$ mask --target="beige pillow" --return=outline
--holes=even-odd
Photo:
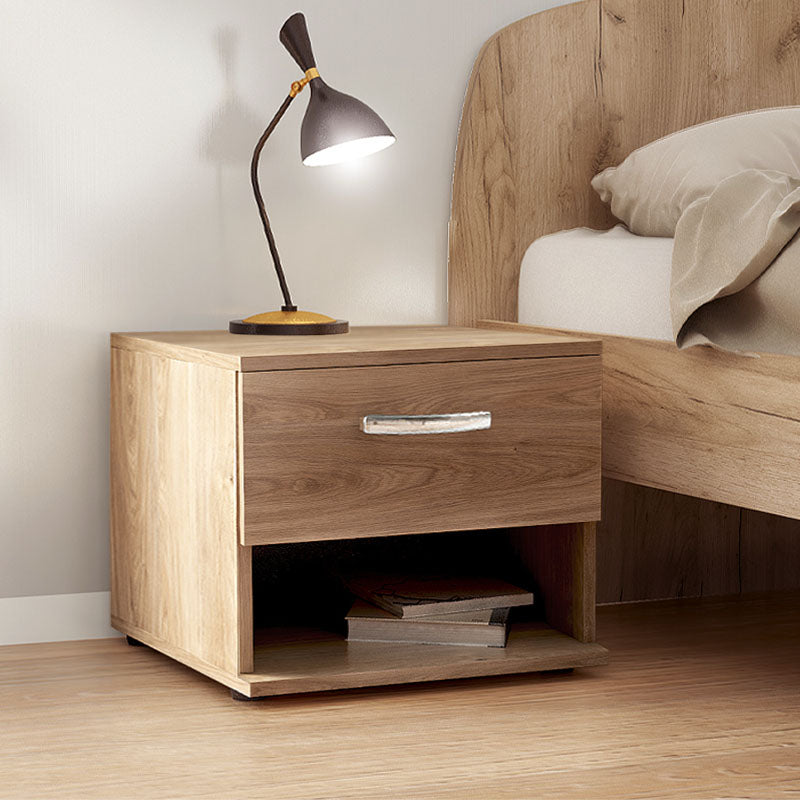
[[[800,178],[800,106],[748,112],[721,118],[679,131],[650,143],[632,152],[619,166],[608,168],[593,178],[592,185],[604,202],[611,204],[612,213],[638,235],[674,237],[676,224],[684,210],[698,198],[708,196],[719,182],[746,169],[773,170]]]

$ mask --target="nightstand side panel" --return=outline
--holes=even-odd
[[[237,373],[231,370],[113,348],[111,359],[111,523],[112,623],[116,628],[218,679],[252,669],[252,620],[250,616],[250,548],[240,548],[237,541]]]

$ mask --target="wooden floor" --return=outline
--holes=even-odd
[[[0,798],[11,800],[153,798],[375,798],[486,800],[630,798],[800,798],[800,594],[741,600],[678,601],[600,608],[599,640],[611,649],[612,665],[563,675],[508,677],[269,699],[247,703],[233,702],[225,689],[152,651],[112,640],[0,648]]]

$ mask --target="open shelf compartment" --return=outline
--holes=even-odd
[[[260,696],[594,666],[607,663],[607,651],[594,641],[594,527],[593,523],[518,529],[464,532],[263,546],[253,548],[253,606],[254,610],[253,671],[239,675],[254,697]],[[351,600],[335,575],[351,569],[383,569],[390,567],[403,571],[463,573],[479,569],[533,590],[535,602],[531,609],[515,609],[513,614],[506,648],[346,641],[344,619]]]

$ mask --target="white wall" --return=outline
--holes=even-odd
[[[276,39],[281,24],[299,5],[283,0],[0,0],[0,494],[0,597],[98,592],[107,590],[107,335],[109,331],[225,327],[229,319],[278,306],[279,298],[249,187],[248,164],[252,146],[299,71]],[[354,324],[437,323],[446,321],[446,242],[451,172],[460,109],[468,74],[481,43],[500,26],[557,3],[550,0],[307,0],[299,6],[306,13],[321,72],[332,85],[365,100],[383,116],[399,139],[395,147],[357,164],[316,170],[302,167],[299,158],[299,125],[307,99],[301,95],[268,145],[262,160],[262,184],[295,299],[303,307],[347,318]]]

